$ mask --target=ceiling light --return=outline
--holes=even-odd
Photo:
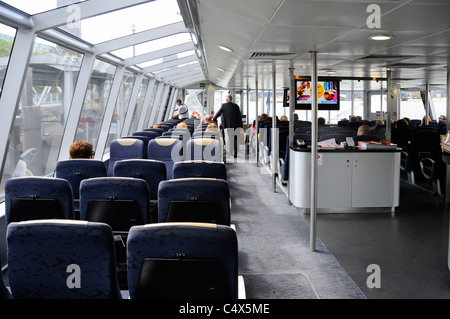
[[[375,34],[377,35],[372,35],[368,37],[372,40],[379,41],[383,41],[392,39],[393,37],[392,35],[384,34]]]
[[[225,70],[221,68],[217,67],[217,71],[218,70],[222,72],[225,72]]]
[[[232,52],[233,50],[227,47],[220,45],[218,47],[223,50],[228,52]]]
[[[337,72],[333,70],[326,70],[326,73],[330,74],[334,74]]]

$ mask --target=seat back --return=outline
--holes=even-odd
[[[158,160],[164,162],[166,166],[166,173],[167,179],[172,179],[172,174],[173,166],[174,162],[182,161],[183,157],[183,145],[181,140],[172,138],[166,138],[162,139],[154,139],[149,142],[148,151],[148,159]]]
[[[72,187],[73,195],[74,199],[79,199],[79,187],[82,180],[84,179],[96,177],[106,177],[106,167],[103,161],[90,159],[73,159],[69,160],[61,160],[56,163],[55,176],[57,178],[67,179]]]
[[[140,178],[146,181],[149,189],[150,200],[157,200],[158,187],[160,182],[167,179],[166,166],[164,162],[156,160],[142,159],[128,160],[123,160],[115,162],[114,171],[114,177],[127,177]]]
[[[48,218],[75,219],[72,187],[67,180],[60,178],[29,176],[10,179],[5,182],[5,218],[7,226],[11,222],[36,219]]]
[[[134,135],[130,136],[122,136],[121,139],[131,138],[136,139],[142,140],[144,144],[144,151],[143,158],[147,158],[148,143],[150,139],[149,138],[148,136]]]
[[[219,139],[211,138],[195,138],[187,141],[187,146],[186,148],[187,152],[186,156],[186,160],[205,160],[218,162],[222,162],[222,158],[223,152],[221,142]]]
[[[156,138],[157,137],[161,135],[157,132],[153,131],[138,131],[133,133],[132,132],[132,136],[143,136],[147,137],[149,141]]]
[[[227,180],[227,172],[225,164],[223,163],[211,161],[197,161],[185,161],[174,163],[173,170],[173,178],[185,178],[192,177],[213,178]]]
[[[119,177],[105,177],[101,178],[93,178],[81,181],[80,190],[80,220],[100,221],[110,223],[114,231],[127,231],[132,225],[151,223],[149,197],[149,192],[147,184],[144,180],[139,178]],[[121,224],[119,228],[113,226],[117,224],[124,220],[126,224]]]
[[[237,239],[235,231],[231,227],[222,225],[195,223],[160,223],[148,225],[131,227],[127,243],[128,277],[130,299],[219,299],[237,299],[238,285],[238,262]]]
[[[230,225],[230,196],[228,182],[220,179],[202,178],[184,178],[180,179],[174,179],[160,182],[158,193],[158,222],[164,222],[168,221],[169,213],[171,202],[198,202],[198,204],[186,205],[186,210],[179,212],[184,206],[177,204],[177,221],[195,221],[211,222],[212,218],[217,220],[217,214],[222,213],[223,225]],[[215,202],[219,204],[215,207],[220,207],[221,212],[217,210],[210,210],[210,217],[203,220],[199,220],[198,215],[206,213],[204,209],[211,206],[204,205],[209,202]],[[179,218],[184,211],[184,220]]]
[[[142,131],[146,131],[155,132],[159,135],[157,136],[161,136],[165,131],[164,129],[160,128],[145,128],[147,129],[143,129]]]
[[[122,139],[117,139],[112,141],[110,145],[110,156],[107,173],[107,176],[113,176],[113,171],[115,162],[119,160],[128,159],[140,159],[144,158],[145,154],[144,146],[144,142],[138,139],[126,138]]]
[[[110,227],[103,223],[92,223],[83,221],[55,220],[40,220],[38,221],[29,221],[9,224],[7,230],[8,260],[8,269],[10,288],[14,299],[120,299],[121,295],[118,283],[115,267],[115,255],[112,231]]]

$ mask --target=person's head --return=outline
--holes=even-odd
[[[187,128],[187,124],[184,122],[180,122],[182,123],[177,124],[176,128]]]
[[[356,116],[356,121],[358,122],[362,122],[362,117],[360,116]]]
[[[357,134],[358,136],[363,135],[370,135],[371,131],[370,133],[370,128],[369,126],[364,124],[365,125],[361,125],[358,127]]]
[[[325,119],[323,117],[319,117],[318,120],[318,125],[325,125],[326,123]]]
[[[261,122],[265,121],[268,117],[269,116],[265,113],[261,113],[263,114],[259,115],[259,119],[258,117],[259,122]]]
[[[406,117],[403,118],[408,126],[409,124],[410,126],[411,122],[410,118]]]
[[[286,115],[282,115],[280,118],[280,121],[288,121],[288,117]]]
[[[232,102],[232,98],[233,99],[231,94],[230,94],[226,96],[226,101],[228,102]]]
[[[383,126],[384,125],[384,121],[381,119],[377,119],[375,125],[378,126]]]
[[[357,117],[355,116],[351,116],[349,121],[352,122],[357,122]]]
[[[213,119],[213,116],[211,115],[206,115],[203,120],[204,123],[211,123]]]
[[[422,119],[421,125],[426,125],[426,121],[427,117],[426,114]],[[431,118],[429,115],[428,118],[428,124],[431,120]]]
[[[151,127],[153,128],[162,128],[162,125],[160,124],[156,124]]]
[[[79,140],[72,143],[69,150],[70,158],[73,159],[79,158],[82,159],[92,159],[95,154],[93,150],[93,148],[92,144],[84,140]]]
[[[396,123],[396,127],[399,128],[406,127],[408,125],[405,119],[399,119]]]
[[[446,121],[446,116],[444,115],[440,115],[439,117],[439,121]]]
[[[176,103],[177,105],[181,105],[182,103],[181,99],[177,99]]]

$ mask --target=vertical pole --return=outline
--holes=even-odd
[[[294,117],[296,98],[296,92],[294,72],[295,68],[294,69],[293,64],[292,61],[289,70],[290,85],[289,92],[290,92],[289,103],[289,147],[287,151],[290,152],[290,148],[293,147],[294,135]],[[288,201],[290,204],[290,179],[288,179],[287,184]],[[287,163],[284,164],[287,165]]]
[[[247,129],[249,126],[249,88],[247,83],[246,94],[246,119]]]
[[[271,162],[272,182],[273,192],[276,192],[276,176],[277,158],[276,153],[277,155],[278,146],[276,142],[276,136],[277,138],[276,130],[277,132],[276,119],[276,71],[273,71],[273,86],[272,91],[273,89],[272,99],[273,103],[272,104],[272,128],[271,141],[272,157]]]
[[[392,127],[391,123],[392,113],[392,89],[391,72],[391,68],[387,68],[387,116],[385,121],[386,133],[386,140],[389,141],[391,140],[391,129]]]
[[[318,133],[317,114],[318,110],[317,97],[317,55],[315,51],[312,51],[311,54],[312,63],[311,88],[311,95],[312,99],[311,108],[311,168],[311,176],[310,180],[311,184],[310,191],[311,189],[310,208],[310,250],[315,252],[316,248],[316,231],[317,227],[316,223],[317,205],[317,147]]]
[[[426,84],[425,101],[425,125],[428,125],[429,123],[429,117],[430,111],[429,94],[429,84],[428,80]]]
[[[255,152],[256,160],[256,165],[258,168],[259,164],[259,128],[258,109],[258,101],[259,97],[258,84],[258,79],[256,76],[255,85],[255,110],[256,110],[255,114],[256,118],[255,127],[256,129],[255,134],[256,148]]]

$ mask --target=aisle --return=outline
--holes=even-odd
[[[287,197],[279,188],[275,194],[271,188],[271,176],[263,169],[259,168],[253,163],[227,163],[228,180],[232,199],[232,210],[231,222],[236,226],[239,248],[239,275],[244,276],[247,299],[357,299],[366,297],[320,240],[318,238],[315,252],[310,252],[309,241],[309,227],[295,207],[288,205]]]

